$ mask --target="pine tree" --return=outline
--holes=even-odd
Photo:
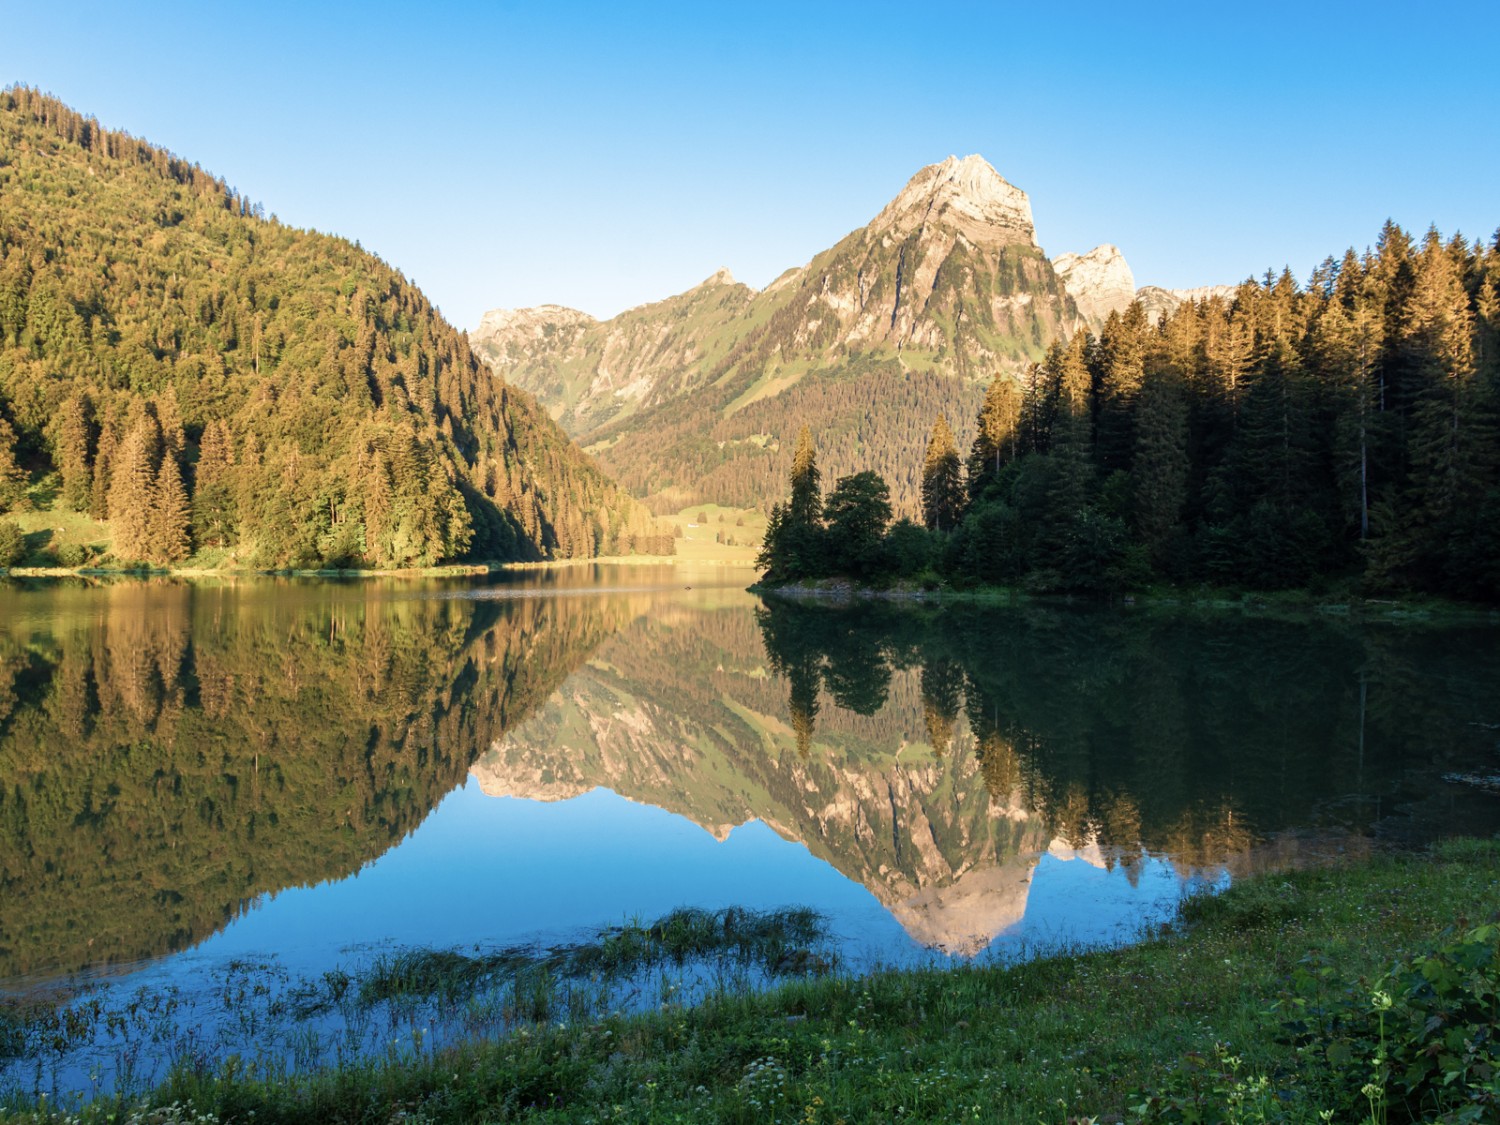
[[[1014,460],[1018,454],[1022,405],[1022,393],[1016,381],[1008,375],[997,373],[992,379],[976,420],[976,434],[970,453],[967,468],[968,491],[970,500],[977,498],[988,484],[996,478],[1001,468]]]
[[[1482,592],[1473,586],[1473,571],[1483,566],[1489,530],[1473,517],[1484,506],[1487,481],[1492,480],[1496,454],[1484,388],[1477,381],[1474,347],[1475,327],[1461,270],[1434,230],[1429,232],[1419,259],[1398,348],[1414,403],[1410,442],[1410,487],[1392,533],[1396,542],[1382,545],[1380,570],[1398,570],[1392,559],[1411,560],[1406,578],[1420,585],[1465,595]]]
[[[231,435],[222,420],[214,419],[207,424],[201,437],[192,498],[193,528],[195,541],[204,546],[225,547],[230,542],[235,521],[235,501],[232,474],[235,460]]]
[[[4,417],[0,415],[0,513],[18,508],[26,504],[27,475],[17,462],[15,454],[17,439],[15,431]]]
[[[816,455],[809,426],[803,425],[799,432],[790,474],[791,496],[787,513],[788,522],[794,526],[809,528],[819,526],[822,514],[822,503],[820,485],[821,477],[816,461]]]
[[[151,462],[151,448],[155,442],[154,425],[142,420],[135,425],[120,444],[114,459],[108,502],[109,517],[113,533],[115,556],[122,561],[133,562],[150,560],[154,554],[152,539],[152,519],[156,473]]]
[[[940,415],[933,427],[925,453],[921,491],[924,523],[930,530],[951,531],[962,517],[965,499],[961,465],[953,435],[945,416]]]
[[[191,552],[189,533],[191,509],[176,458],[168,453],[163,458],[152,492],[152,505],[149,524],[150,546],[149,560],[160,563],[174,563],[185,559]]]
[[[1172,537],[1178,533],[1187,496],[1189,467],[1186,399],[1181,378],[1171,369],[1155,370],[1147,367],[1138,396],[1135,420],[1135,446],[1131,472],[1133,520],[1135,531],[1158,567],[1166,566]]]
[[[823,511],[819,471],[810,429],[802,425],[794,452],[790,476],[791,496],[783,512],[779,541],[780,564],[777,570],[782,578],[793,580],[821,575],[824,567]]]
[[[69,397],[62,405],[53,426],[53,459],[61,475],[63,503],[72,510],[83,511],[89,507],[93,481],[93,470],[90,460],[90,447],[92,443],[92,403],[86,392],[80,391]]]
[[[1048,356],[1049,380],[1054,406],[1052,445],[1053,475],[1047,498],[1049,527],[1043,541],[1054,549],[1058,548],[1071,523],[1088,504],[1094,472],[1090,400],[1091,375],[1088,368],[1087,357],[1090,342],[1086,333],[1079,332],[1064,346],[1055,347]]]
[[[115,457],[118,445],[113,426],[102,424],[94,462],[89,504],[89,513],[93,519],[102,521],[109,518],[109,502]]]
[[[1096,449],[1099,468],[1104,473],[1129,468],[1134,440],[1133,426],[1135,402],[1143,381],[1146,340],[1146,323],[1144,310],[1139,302],[1132,302],[1123,315],[1111,314],[1103,329],[1099,348],[1098,407]]]

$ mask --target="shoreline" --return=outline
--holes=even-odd
[[[1448,602],[1432,598],[1320,598],[1305,590],[1262,592],[1207,589],[1157,590],[1099,598],[1065,594],[1038,594],[1007,587],[977,587],[961,590],[946,586],[926,588],[909,583],[880,588],[837,578],[779,585],[753,584],[747,589],[761,596],[838,607],[874,602],[940,607],[944,605],[1070,607],[1092,607],[1139,611],[1159,609],[1209,611],[1236,611],[1259,614],[1276,613],[1357,620],[1413,621],[1469,621],[1500,624],[1500,606]]]
[[[1483,1078],[1443,1061],[1410,1093],[1411,1064],[1425,1058],[1424,964],[1482,956],[1469,1008],[1449,1007],[1454,1028],[1486,1051],[1487,989],[1500,974],[1500,933],[1494,887],[1500,872],[1500,838],[1453,840],[1416,854],[1379,853],[1345,866],[1261,873],[1217,895],[1187,898],[1176,921],[1131,946],[1060,953],[1021,963],[893,970],[792,981],[764,991],[725,991],[691,1007],[664,1001],[656,1012],[529,1023],[500,1040],[472,1040],[438,1050],[395,1044],[384,1059],[262,1074],[251,1060],[184,1065],[148,1094],[81,1102],[0,1094],[0,1117],[27,1122],[255,1122],[389,1119],[395,1106],[407,1117],[435,1123],[519,1119],[562,1121],[847,1121],[1227,1120],[1309,1122],[1362,1119],[1374,1106],[1428,1118],[1492,1099]]]
[[[26,567],[0,568],[0,578],[81,579],[285,577],[330,578],[417,577],[477,577],[511,572],[557,570],[596,565],[627,566],[690,566],[753,570],[753,562],[728,559],[694,559],[677,556],[602,556],[598,558],[456,564],[420,568],[358,569],[320,568],[316,569],[231,567],[219,568],[184,567],[180,568]]]

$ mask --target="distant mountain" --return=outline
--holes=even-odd
[[[1084,254],[1063,254],[1051,261],[1068,292],[1074,299],[1082,316],[1097,330],[1112,312],[1123,312],[1137,296],[1132,271],[1118,248],[1111,244],[1103,244]]]
[[[1136,297],[1143,305],[1149,323],[1155,324],[1172,315],[1176,310],[1189,301],[1200,302],[1217,297],[1227,302],[1233,299],[1239,287],[1232,285],[1215,285],[1183,289],[1165,289],[1154,286],[1143,287],[1137,291]]]
[[[1137,292],[1128,264],[1113,245],[1049,260],[1037,240],[1028,196],[977,155],[926,166],[865,226],[757,293],[722,270],[687,292],[601,321],[559,306],[491,311],[470,337],[476,352],[496,373],[528,390],[624,484],[660,512],[707,500],[744,506],[765,502],[784,491],[790,440],[805,422],[817,436],[825,481],[871,467],[888,479],[898,511],[916,512],[920,459],[932,422],[944,413],[965,444],[985,385],[995,373],[1018,374],[1054,340],[1083,327],[1098,331],[1110,313],[1127,307]]]
[[[83,509],[109,521],[119,561],[177,562],[194,549],[220,548],[226,561],[257,565],[423,565],[459,559],[542,559],[628,548],[651,532],[649,515],[580,453],[525,392],[493,377],[422,293],[391,266],[343,239],[285,226],[204,170],[24,87],[0,93],[0,512],[17,501],[13,465],[64,508]]]
[[[1028,198],[977,155],[927,166],[867,225],[757,293],[721,271],[686,293],[599,322],[557,307],[489,313],[471,338],[476,351],[496,372],[528,390],[622,482],[663,510],[703,500],[749,505],[779,494],[784,484],[784,443],[806,421],[820,434],[820,455],[827,478],[874,466],[887,475],[899,505],[914,506],[917,450],[939,412],[961,429],[971,421],[989,377],[1039,359],[1049,341],[1088,323],[1038,244]]]

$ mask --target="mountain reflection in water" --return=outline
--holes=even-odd
[[[1082,862],[1136,885],[1144,871],[1167,867],[1182,886],[1219,882],[1262,865],[1298,862],[1380,843],[1417,844],[1442,831],[1494,831],[1494,799],[1441,781],[1441,775],[1495,760],[1499,652],[1493,629],[1374,625],[1059,607],[898,607],[880,603],[831,608],[772,599],[754,611],[662,611],[607,640],[543,709],[476,762],[474,772],[486,792],[556,802],[599,787],[681,814],[723,840],[734,825],[758,819],[869,889],[918,944],[971,955],[1023,922],[1041,857]],[[1074,878],[1083,895],[1110,896]]]
[[[916,945],[969,955],[1046,920],[1093,916],[1095,935],[1136,925],[1140,906],[1309,849],[1420,841],[1438,831],[1495,831],[1495,799],[1440,780],[1445,773],[1494,771],[1500,662],[1494,630],[1052,608],[817,607],[761,600],[742,591],[745,573],[699,577],[668,569],[583,567],[493,580],[153,582],[0,588],[0,978],[34,979],[188,950],[278,953],[316,918],[328,965],[365,942],[406,941],[469,943],[562,939],[632,911],[801,902],[830,912],[836,933],[853,944],[894,919]],[[728,844],[687,838],[681,817]]]

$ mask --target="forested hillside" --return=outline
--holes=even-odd
[[[31,502],[88,512],[110,523],[116,560],[172,563],[204,549],[219,549],[225,561],[257,565],[425,565],[461,559],[541,559],[653,547],[649,515],[582,455],[526,394],[493,377],[415,286],[355,243],[286,226],[206,171],[124,133],[112,132],[33,89],[0,92],[0,513]]]
[[[909,526],[882,538],[890,508],[830,506],[829,519],[812,499],[797,500],[817,477],[810,453],[794,471],[792,502],[773,515],[766,557],[774,579],[840,572],[868,578],[935,568],[953,579],[1061,590],[1122,589],[1158,580],[1211,581],[1254,588],[1315,587],[1353,579],[1369,590],[1421,591],[1488,600],[1500,599],[1500,236],[1487,245],[1430,231],[1419,243],[1389,222],[1372,251],[1328,259],[1301,288],[1288,272],[1241,285],[1232,298],[1188,302],[1156,327],[1138,303],[1107,321],[1097,339],[1085,331],[1053,346],[1019,385],[997,379],[979,413],[966,466],[936,425],[922,464],[925,533]],[[869,481],[832,491],[841,500],[876,495]]]

